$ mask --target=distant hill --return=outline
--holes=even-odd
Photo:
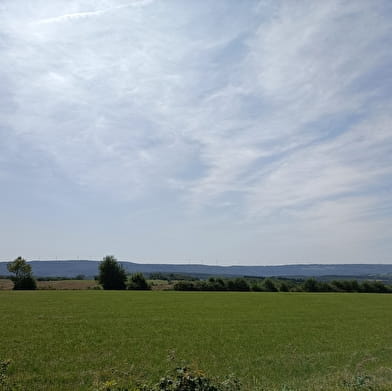
[[[142,264],[130,262],[120,262],[128,273],[136,272],[151,273],[156,272],[185,274],[197,276],[263,276],[268,277],[272,276],[295,277],[348,276],[365,276],[392,275],[392,264],[303,264],[272,266],[211,266],[199,264]],[[87,260],[63,260],[59,261],[30,261],[35,277],[52,277],[56,276],[73,277],[83,274],[87,277],[92,277],[98,274],[98,269],[99,261]],[[0,262],[0,275],[9,275],[6,266],[7,262]]]

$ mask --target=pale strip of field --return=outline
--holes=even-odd
[[[0,279],[0,290],[11,290],[13,286],[13,284],[11,280],[7,279]]]
[[[40,290],[78,290],[93,289],[98,286],[97,281],[93,280],[59,280],[57,281],[37,281],[37,288]],[[13,284],[11,280],[5,279],[0,279],[0,290],[12,290]]]

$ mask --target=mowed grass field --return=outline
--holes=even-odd
[[[30,292],[0,291],[0,359],[12,359],[9,376],[25,390],[92,390],[96,380],[116,379],[125,382],[129,377],[156,380],[182,360],[202,370],[210,376],[223,378],[232,373],[241,380],[244,390],[320,389],[329,390],[369,390],[360,384],[370,375],[372,384],[381,384],[386,391],[392,388],[392,295],[356,294],[267,293],[127,291],[40,291]],[[166,358],[175,354],[176,360],[173,364]]]

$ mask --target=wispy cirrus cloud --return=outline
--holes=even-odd
[[[229,237],[244,237],[239,231],[249,233],[249,238],[260,233],[272,243],[299,230],[318,244],[317,228],[335,238],[327,243],[336,258],[342,243],[328,227],[333,225],[340,234],[355,229],[351,240],[362,241],[354,254],[370,254],[369,246],[385,235],[391,222],[390,193],[392,182],[390,109],[392,105],[391,7],[388,1],[331,1],[317,4],[313,2],[249,1],[246,6],[232,2],[198,2],[185,5],[180,1],[94,1],[82,0],[28,3],[20,0],[16,2],[4,1],[0,10],[0,80],[2,87],[0,98],[0,179],[21,187],[33,179],[41,185],[50,182],[61,195],[64,184],[99,198],[148,210],[165,209],[174,211],[180,221],[209,221],[213,231],[233,226]],[[303,241],[288,245],[287,254],[296,254],[297,259],[310,251]],[[257,258],[258,239],[243,239],[237,244],[247,243],[252,260]],[[218,238],[215,251],[230,256],[235,250],[226,251],[223,238]],[[270,259],[279,262],[279,250],[269,249]],[[33,193],[41,198],[38,186]]]
[[[154,0],[135,0],[129,3],[91,11],[76,12],[62,15],[48,18],[39,20],[34,23],[39,24],[43,24],[63,22],[92,17],[100,16],[110,12],[118,11],[126,8],[133,7],[138,7],[147,5],[151,4]]]

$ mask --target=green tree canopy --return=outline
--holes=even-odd
[[[30,265],[21,257],[17,257],[14,261],[7,264],[7,268],[9,272],[15,274],[11,278],[14,283],[13,290],[32,290],[36,289],[36,282],[32,274],[32,269]]]
[[[277,290],[277,289],[274,282],[271,280],[272,279],[266,278],[263,283],[264,287],[265,290],[271,292],[276,292]]]
[[[143,274],[141,273],[135,273],[131,275],[130,281],[128,285],[128,289],[133,290],[148,290],[151,288],[150,287]]]
[[[119,264],[117,260],[114,256],[110,255],[109,256],[105,256],[99,266],[99,282],[105,290],[124,290],[126,287],[126,273],[121,264]]]

